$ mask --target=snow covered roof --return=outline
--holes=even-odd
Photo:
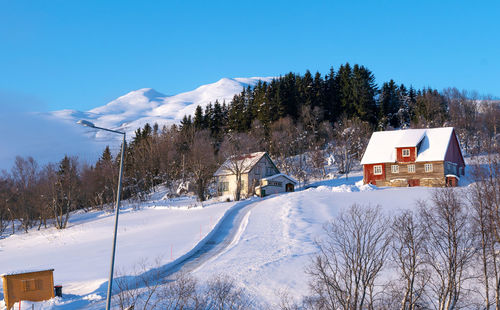
[[[296,180],[289,176],[285,174],[281,173],[280,173],[278,174],[277,174],[267,177],[260,179],[263,180],[270,180],[274,179],[278,177],[283,177],[288,179],[296,184],[298,184],[298,182]]]
[[[214,176],[232,175],[235,167],[243,173],[248,173],[259,161],[267,152],[255,152],[253,153],[236,156],[231,157],[226,160],[219,168],[214,174]]]
[[[425,129],[416,129],[412,130],[405,130],[405,134],[400,137],[395,146],[396,147],[416,147],[424,137],[425,135]]]
[[[396,147],[414,147],[421,143],[417,154],[416,162],[431,161],[440,161],[445,159],[446,152],[452,136],[453,131],[453,127],[443,127],[441,128],[414,129],[387,131],[374,132],[371,137],[365,152],[361,161],[362,165],[367,164],[371,164],[391,162],[396,162]]]
[[[35,273],[49,271],[54,271],[54,269],[22,269],[18,270],[11,270],[7,272],[0,274],[0,277],[22,274]]]

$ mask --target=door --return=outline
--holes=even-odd
[[[418,179],[411,179],[409,180],[408,181],[408,185],[409,187],[420,186],[420,180]]]
[[[450,187],[454,187],[457,186],[457,179],[453,177],[446,177],[446,186]]]
[[[286,192],[293,192],[294,190],[294,185],[290,183],[287,183],[286,186]]]

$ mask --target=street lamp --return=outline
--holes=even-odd
[[[117,230],[119,213],[121,196],[122,184],[123,166],[125,149],[126,137],[126,133],[96,126],[92,122],[85,120],[79,120],[77,123],[83,126],[106,131],[121,134],[123,135],[123,140],[121,148],[121,155],[119,175],[117,196],[115,210],[115,220],[113,240],[110,271],[108,284],[106,310],[109,310],[111,305],[111,297],[113,277],[114,267],[115,254],[117,234]]]

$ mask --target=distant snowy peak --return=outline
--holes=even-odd
[[[51,112],[51,116],[72,123],[84,119],[94,122],[97,126],[126,131],[127,135],[131,138],[136,129],[143,127],[146,123],[153,124],[157,122],[159,126],[168,125],[180,122],[184,115],[193,115],[197,105],[204,107],[208,104],[216,101],[230,103],[234,96],[240,93],[245,87],[257,85],[259,81],[270,82],[274,77],[252,77],[250,78],[223,78],[216,82],[200,86],[194,90],[170,96],[165,95],[151,88],[144,88],[132,91],[104,105],[85,112],[73,110],[63,110]],[[95,137],[106,139],[107,135],[95,132]]]
[[[103,106],[95,108],[89,111],[91,113],[97,114],[120,113],[151,109],[155,108],[162,103],[166,96],[158,92],[151,88],[144,88],[134,91],[132,91],[118,98]]]

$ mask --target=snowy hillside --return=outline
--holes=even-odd
[[[204,107],[209,103],[217,101],[229,103],[235,94],[240,93],[244,87],[256,85],[259,80],[266,81],[271,81],[272,77],[254,77],[250,78],[224,78],[215,83],[201,86],[192,91],[170,96],[162,94],[151,88],[145,88],[130,92],[104,105],[85,112],[73,110],[62,110],[49,113],[56,117],[73,123],[80,119],[86,119],[94,122],[97,126],[126,131],[129,137],[133,136],[134,131],[148,123],[152,124],[157,123],[161,126],[179,122],[184,115],[193,115],[197,105]],[[94,132],[98,138],[106,134],[102,132]]]
[[[428,198],[434,189],[428,188],[377,188],[362,184],[360,175],[347,179],[328,180],[317,183],[317,187],[297,192],[228,203],[209,202],[203,207],[187,208],[195,204],[191,199],[162,200],[157,197],[143,204],[139,210],[126,209],[121,217],[118,239],[117,264],[123,274],[130,274],[140,261],[147,259],[150,263],[160,256],[163,270],[169,274],[179,271],[189,272],[202,281],[216,274],[232,275],[260,304],[271,306],[280,300],[276,291],[287,288],[293,296],[299,297],[307,293],[307,277],[303,270],[310,262],[311,256],[318,251],[314,241],[324,233],[322,229],[323,224],[354,203],[366,205],[381,205],[385,211],[391,214],[399,210],[415,207],[416,200]],[[101,211],[73,215],[69,229],[59,231],[52,228],[39,231],[33,230],[29,234],[19,233],[0,240],[0,273],[29,268],[55,268],[55,281],[63,285],[64,296],[45,303],[37,303],[36,309],[102,309],[106,293],[106,280],[109,261],[109,248],[111,244],[112,216]]]

